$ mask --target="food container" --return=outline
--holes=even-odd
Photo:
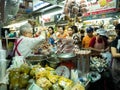
[[[60,62],[58,58],[49,57],[51,58],[47,59],[47,63],[50,67],[55,68],[59,65]]]

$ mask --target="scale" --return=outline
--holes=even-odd
[[[56,71],[57,75],[66,77],[67,78],[71,77],[70,76],[70,70],[65,66],[60,66],[58,67],[57,67],[55,71]]]

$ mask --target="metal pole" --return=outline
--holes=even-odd
[[[5,0],[0,0],[0,17],[1,15],[0,20],[3,25],[4,21],[4,10],[5,4]]]

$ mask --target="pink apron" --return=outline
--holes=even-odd
[[[97,37],[95,43],[94,47],[95,49],[99,49],[100,50],[105,48],[105,44],[103,40],[101,43],[99,43]],[[91,55],[95,56],[93,55],[95,55],[99,56],[100,54],[100,52],[94,51],[92,51]]]
[[[100,50],[105,48],[105,44],[103,40],[102,43],[98,43],[98,39],[96,37],[96,41],[94,47],[94,48],[99,49],[100,49]]]
[[[18,50],[18,48],[17,50],[18,46],[23,39],[24,38],[20,39],[19,42],[17,39],[15,42],[15,46],[13,54],[14,54],[14,56],[16,51],[18,55],[21,56],[21,54]]]

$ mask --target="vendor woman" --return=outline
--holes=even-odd
[[[90,48],[93,52],[91,52],[98,55],[103,52],[109,51],[109,47],[107,39],[107,31],[102,28],[101,28],[96,31],[97,35],[91,39],[89,46]]]
[[[41,41],[44,41],[46,36],[45,34],[42,34],[37,37],[33,38],[33,33],[32,26],[31,25],[27,23],[27,24],[21,26],[20,29],[20,38],[18,38],[15,42],[14,48],[13,51],[15,52],[12,52],[16,55],[14,56],[22,56],[26,57],[32,54],[32,51],[36,46],[37,45],[43,42]]]

